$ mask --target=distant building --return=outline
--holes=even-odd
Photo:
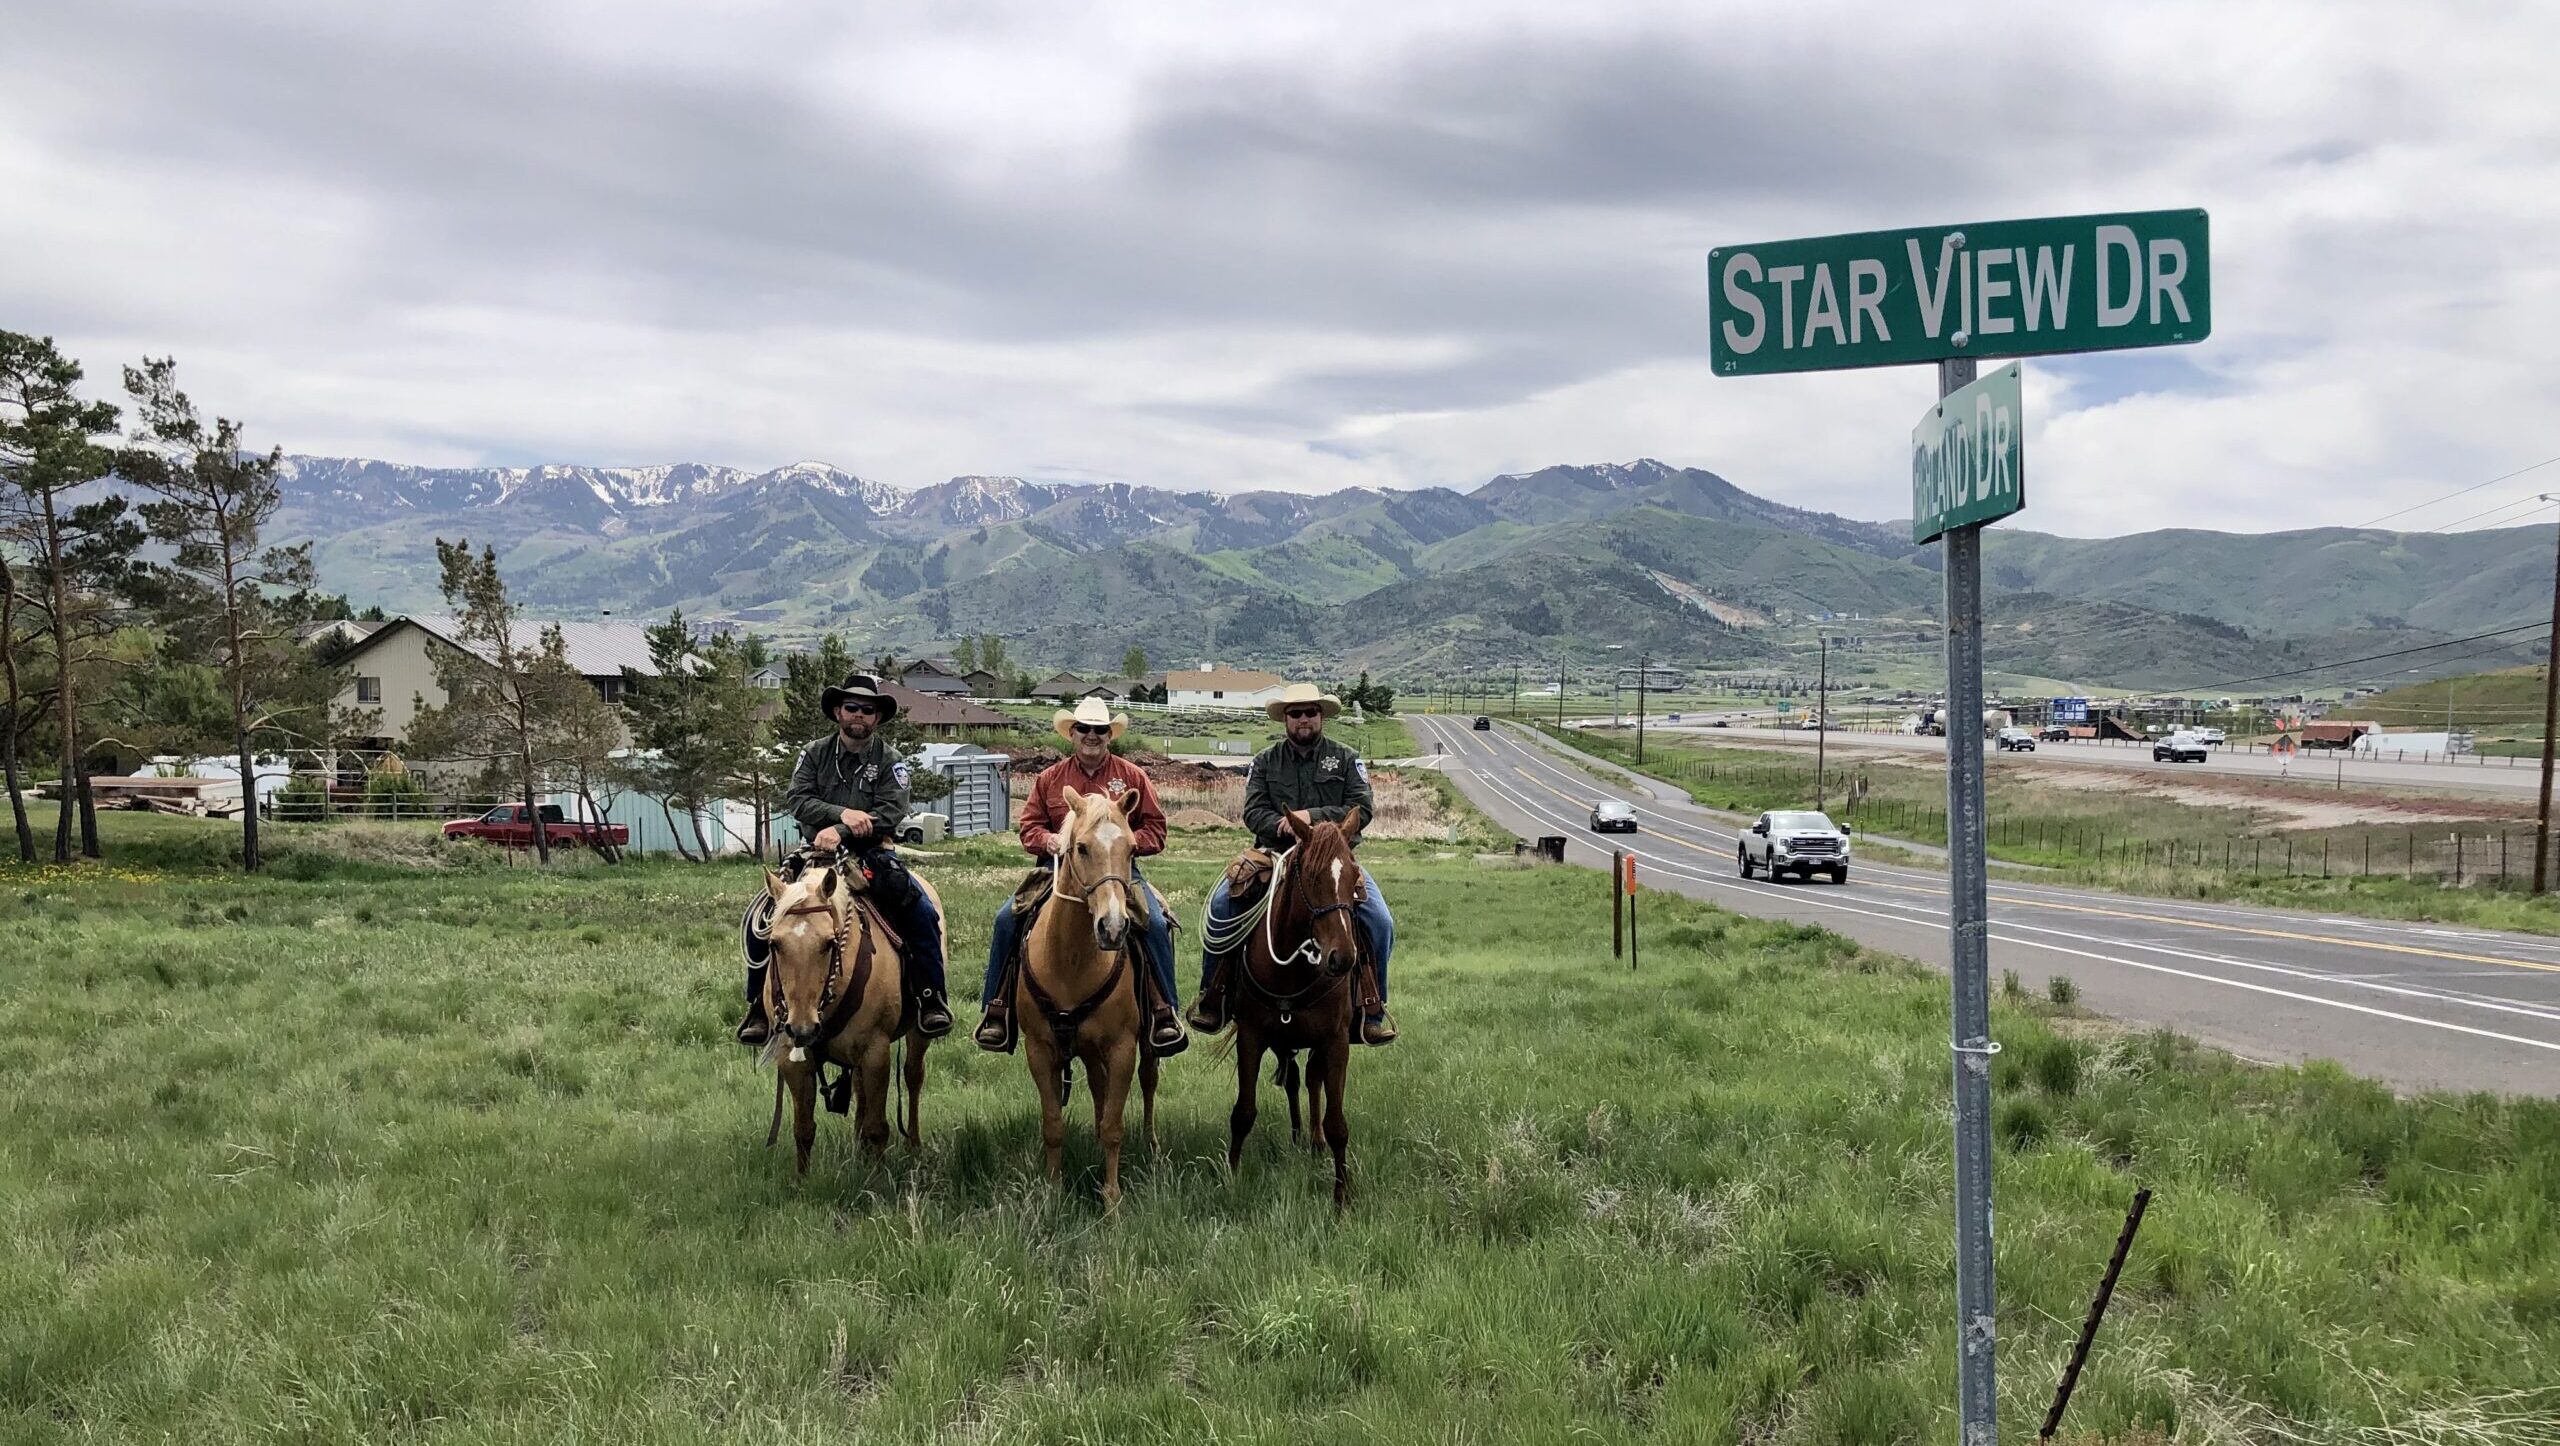
[[[968,671],[962,675],[971,696],[980,698],[1005,697],[1008,681],[989,669],[980,668]]]
[[[1061,672],[1034,686],[1032,690],[1032,697],[1064,702],[1078,699],[1090,685],[1069,672]]]
[[[459,620],[441,614],[398,617],[380,625],[336,661],[344,680],[335,701],[343,709],[379,709],[381,723],[373,736],[354,741],[359,751],[390,750],[408,730],[421,701],[441,707],[449,700],[435,675],[434,660],[439,651],[468,651],[487,660],[486,650],[458,643]],[[649,650],[646,625],[634,623],[518,621],[514,641],[519,648],[537,646],[546,628],[560,627],[569,661],[609,703],[621,701],[627,673],[649,678],[659,675]]]
[[[968,697],[973,691],[965,675],[950,658],[933,659],[927,658],[910,663],[900,675],[899,682],[913,691],[938,695]]]
[[[1287,683],[1280,675],[1261,671],[1212,667],[1199,670],[1169,670],[1164,676],[1168,704],[1176,706],[1259,708],[1276,697]]]
[[[928,737],[948,739],[958,737],[964,730],[984,728],[1000,729],[1013,727],[1014,720],[960,696],[920,692],[901,683],[887,685],[883,691],[898,701],[900,718]]]

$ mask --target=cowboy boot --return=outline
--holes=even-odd
[[[927,1038],[938,1038],[948,1034],[954,1026],[953,1016],[938,990],[929,988],[919,992],[917,1031]]]
[[[771,1032],[763,997],[761,970],[751,969],[750,974],[746,1012],[735,1032],[735,1039],[743,1045],[759,1048],[768,1041]]]
[[[1381,1046],[1392,1044],[1398,1036],[1394,1024],[1377,992],[1374,980],[1368,973],[1368,965],[1360,965],[1363,983],[1356,993],[1359,1014],[1358,1037],[1361,1043],[1368,1046]]]
[[[1012,1017],[1011,997],[1014,978],[1013,970],[1019,967],[1018,963],[1007,968],[1000,978],[998,988],[982,1002],[982,1021],[975,1034],[975,1043],[983,1050],[996,1053],[1011,1053],[1014,1047],[1015,1039]]]
[[[1227,1014],[1225,995],[1226,977],[1231,967],[1236,967],[1238,962],[1230,958],[1222,958],[1196,999],[1187,1016],[1187,1021],[1191,1029],[1199,1033],[1212,1034],[1226,1028]]]
[[[1160,1058],[1181,1053],[1188,1048],[1189,1037],[1179,1016],[1169,1004],[1157,999],[1151,1012],[1149,1045],[1153,1053]]]

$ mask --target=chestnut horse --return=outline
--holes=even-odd
[[[919,1142],[919,1113],[928,1039],[910,1027],[900,1034],[904,1004],[902,963],[871,911],[857,905],[860,877],[837,865],[818,862],[787,883],[777,872],[766,877],[774,908],[762,931],[772,949],[765,976],[767,1017],[772,1023],[772,1038],[759,1058],[777,1068],[775,1114],[767,1145],[778,1137],[784,1088],[791,1092],[798,1173],[806,1175],[815,1131],[814,1114],[821,1060],[850,1071],[857,1138],[875,1159],[885,1156],[891,1046],[905,1039],[903,1137],[912,1149]]]
[[[1330,1148],[1334,1169],[1334,1201],[1338,1211],[1348,1199],[1347,1126],[1343,1098],[1361,985],[1354,972],[1368,967],[1352,911],[1367,883],[1351,851],[1368,819],[1356,806],[1341,823],[1310,823],[1300,811],[1282,815],[1295,844],[1276,867],[1257,927],[1251,929],[1232,967],[1237,974],[1228,990],[1236,1047],[1239,1093],[1231,1116],[1230,1171],[1236,1169],[1257,1113],[1257,1072],[1265,1049],[1278,1053],[1277,1078],[1289,1097],[1293,1140],[1298,1135],[1298,1084],[1305,1081],[1311,1146]],[[1297,1057],[1308,1056],[1302,1073]]]
[[[1014,972],[1014,1008],[1022,1026],[1025,1058],[1040,1096],[1047,1176],[1053,1185],[1061,1181],[1064,1117],[1073,1060],[1083,1061],[1104,1163],[1102,1199],[1106,1212],[1117,1211],[1126,1101],[1133,1076],[1142,1089],[1145,1129],[1152,1149],[1159,1061],[1139,1049],[1145,1015],[1139,995],[1146,908],[1131,874],[1135,837],[1128,821],[1141,796],[1132,790],[1118,799],[1069,787],[1062,792],[1068,813],[1059,830],[1051,897],[1025,939],[1022,966]]]

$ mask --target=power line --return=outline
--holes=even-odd
[[[2465,644],[2510,636],[2517,633],[2540,631],[2546,626],[2540,622],[2502,630],[2361,657],[2333,661],[2280,672],[2241,678],[2202,686],[2198,691],[2213,692],[2247,683],[2293,677]]]
[[[2502,475],[2381,516],[2358,526],[2371,527],[2381,522],[2405,515],[2502,482],[2560,461],[2560,456],[2555,456]]]
[[[2535,495],[2512,501],[2426,530],[2431,533],[2443,533],[2469,522],[2520,507],[2531,508],[2542,504],[2542,496]],[[2503,521],[2496,526],[2506,526]],[[2485,528],[2473,530],[2490,530]]]

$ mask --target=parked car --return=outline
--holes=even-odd
[[[1848,833],[1819,811],[1790,811],[1765,812],[1739,840],[1737,858],[1739,874],[1746,879],[1763,869],[1774,879],[1787,872],[1809,880],[1816,872],[1826,873],[1834,884],[1846,884],[1851,849]]]
[[[922,844],[944,841],[949,835],[949,820],[946,815],[936,812],[917,812],[909,815],[902,823],[896,835],[896,842],[908,844]]]
[[[532,820],[522,805],[500,805],[475,818],[449,821],[442,826],[443,838],[486,841],[510,848],[531,848],[534,842]],[[625,847],[630,842],[627,826],[567,820],[560,806],[545,804],[539,810],[546,843],[552,846]]]
[[[2152,753],[2153,761],[2182,762],[2204,762],[2208,760],[2208,747],[2194,733],[2174,733],[2154,743]]]
[[[1589,829],[1595,833],[1619,832],[1628,833],[1639,832],[1635,808],[1626,801],[1611,799],[1594,804],[1589,813]]]
[[[1474,731],[1490,731],[1493,723],[1488,715],[1476,715],[1473,720],[1472,727]]]
[[[2058,724],[2049,724],[2037,733],[2039,740],[2061,742],[2070,740],[2071,732],[2068,725]]]
[[[2035,751],[2037,742],[2035,735],[2023,728],[2010,727],[2000,729],[1995,736],[1996,747],[2001,751]]]

